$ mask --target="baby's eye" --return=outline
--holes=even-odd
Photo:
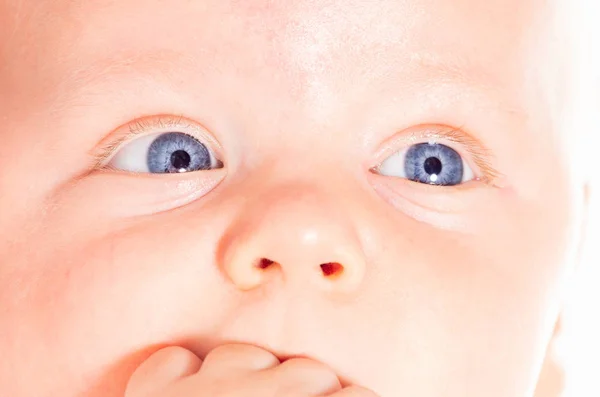
[[[411,146],[392,155],[382,162],[376,169],[379,174],[386,176],[399,177],[426,184],[448,186],[457,185],[473,179],[473,172],[459,154],[453,149],[448,146],[437,143],[419,143]]]
[[[107,165],[108,167],[125,171],[143,173],[180,173],[220,168],[224,165],[218,160],[207,146],[192,136],[181,132],[168,132],[157,134],[152,134],[138,138],[128,143],[120,149]]]

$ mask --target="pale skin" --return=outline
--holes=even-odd
[[[334,396],[511,397],[532,396],[561,304],[566,278],[575,269],[585,192],[572,165],[568,131],[563,131],[565,69],[555,12],[550,2],[531,0],[383,0],[378,2],[338,0],[250,1],[218,0],[58,0],[0,0],[0,261],[0,390],[13,397],[77,397]],[[159,174],[146,172],[143,151],[131,149],[145,138],[171,132],[191,135],[211,153],[211,169]],[[465,163],[462,181],[452,185],[419,182],[382,164],[395,154],[421,143],[451,147]]]

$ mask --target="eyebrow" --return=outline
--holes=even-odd
[[[67,107],[71,101],[83,95],[92,87],[101,84],[107,80],[120,77],[130,79],[134,76],[139,78],[156,80],[160,79],[163,84],[169,79],[168,72],[174,72],[182,67],[191,67],[195,64],[188,54],[168,49],[161,49],[147,52],[131,51],[123,51],[119,53],[114,53],[107,57],[95,60],[90,63],[82,63],[82,66],[73,70],[62,80],[56,100],[57,108]]]
[[[512,96],[502,92],[504,85],[494,74],[487,71],[487,68],[482,65],[478,65],[472,60],[453,54],[446,54],[443,58],[428,52],[423,51],[413,53],[410,58],[410,62],[414,69],[424,69],[431,72],[424,74],[435,76],[435,80],[431,79],[432,84],[448,83],[454,85],[465,87],[478,92],[487,91],[486,95],[481,95],[488,98],[492,96],[497,99],[496,108],[513,117],[524,119],[528,117],[527,113],[521,105],[516,103]],[[420,76],[417,72],[414,76]],[[491,91],[494,95],[488,95]],[[510,100],[505,99],[510,96]],[[422,80],[428,80],[426,77]]]
[[[72,106],[85,105],[85,97],[98,95],[92,88],[103,84],[107,81],[121,78],[128,81],[137,79],[146,82],[151,82],[159,86],[173,86],[175,81],[180,78],[181,70],[194,70],[195,76],[201,76],[210,66],[203,64],[191,54],[164,48],[145,52],[135,51],[125,51],[114,53],[107,57],[101,58],[72,71],[63,81],[54,100],[53,111],[59,111]],[[503,87],[496,77],[480,65],[475,65],[471,60],[454,55],[441,57],[425,51],[411,53],[409,62],[410,66],[407,73],[403,73],[398,80],[412,87],[417,80],[423,86],[446,84],[476,93],[493,106],[489,107],[516,120],[524,120],[529,117],[523,106],[519,105],[512,96],[502,92]]]

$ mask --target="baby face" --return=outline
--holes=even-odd
[[[278,1],[4,0],[0,2],[0,159],[0,305],[0,389],[10,396],[121,396],[130,373],[149,354],[166,345],[180,345],[201,356],[220,344],[238,342],[259,345],[280,357],[305,356],[328,364],[345,383],[368,387],[383,396],[525,396],[532,391],[558,311],[564,280],[570,269],[581,198],[571,171],[566,135],[562,130],[564,90],[554,10],[537,0]]]

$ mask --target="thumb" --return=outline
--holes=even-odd
[[[190,351],[184,348],[176,346],[164,348],[154,353],[137,368],[131,377],[126,387],[125,397],[147,397],[177,380],[191,375],[197,372],[201,368],[202,360]]]

